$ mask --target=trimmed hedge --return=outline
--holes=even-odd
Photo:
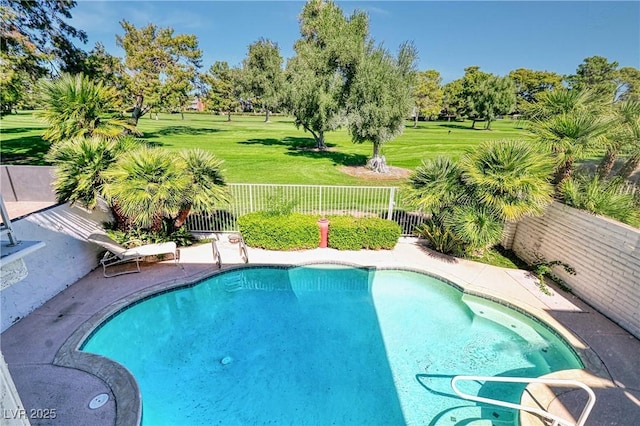
[[[396,223],[392,221],[373,217],[368,217],[358,218],[350,216],[328,216],[330,222],[329,227],[329,239],[328,243],[329,247],[341,250],[350,250],[371,249],[375,250],[386,249],[392,249],[396,244],[401,234],[401,227]]]
[[[319,237],[318,216],[298,214],[275,215],[265,212],[255,212],[238,217],[238,226],[248,246],[274,250],[291,250],[308,249],[318,247]],[[372,217],[359,218],[348,216],[329,216],[329,231],[328,246],[337,250],[386,249],[393,249],[401,234],[401,227],[393,221]]]
[[[317,218],[313,216],[300,214],[276,215],[264,212],[253,212],[239,217],[237,221],[239,230],[242,234],[246,244],[251,247],[255,247],[273,250],[295,250],[318,247],[319,237]]]

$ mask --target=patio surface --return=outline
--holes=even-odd
[[[535,281],[526,271],[512,270],[442,256],[425,248],[413,239],[402,239],[393,251],[339,251],[331,249],[320,249],[292,252],[276,252],[249,248],[250,264],[299,264],[325,262],[335,262],[382,268],[404,268],[433,273],[455,282],[471,292],[482,292],[534,313],[557,328],[580,352],[587,366],[587,370],[572,370],[558,375],[575,377],[591,386],[597,395],[597,402],[586,425],[640,425],[640,341],[574,296],[555,289],[552,296],[547,296],[539,290]],[[180,265],[176,266],[170,261],[142,265],[142,272],[108,279],[103,277],[101,268],[93,271],[2,333],[0,344],[17,389],[28,413],[32,409],[55,409],[56,419],[30,419],[33,425],[113,425],[117,422],[113,389],[98,377],[80,370],[55,365],[54,361],[60,349],[78,328],[96,321],[95,314],[126,300],[135,300],[139,294],[197,280],[218,271],[213,264],[210,243],[181,250]],[[550,404],[555,414],[570,414],[577,418],[585,400],[583,391],[566,390]],[[242,265],[237,246],[229,244],[223,236],[219,244],[224,270]],[[100,393],[109,394],[109,401],[102,407],[92,411],[88,406],[89,402]],[[132,401],[118,401],[119,417],[128,406]],[[12,424],[5,414],[2,424]]]

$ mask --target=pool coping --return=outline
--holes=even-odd
[[[222,269],[206,271],[182,278],[177,278],[155,284],[147,288],[134,292],[111,303],[93,315],[72,333],[58,350],[53,361],[54,365],[77,369],[93,375],[104,381],[113,393],[116,406],[115,425],[140,425],[142,418],[142,399],[139,386],[133,374],[122,364],[105,357],[80,350],[81,345],[110,318],[129,307],[160,294],[196,285],[206,279],[237,270],[265,267],[283,269],[317,265],[337,265],[372,270],[398,270],[418,273],[441,280],[465,294],[475,296],[501,304],[539,322],[566,342],[584,364],[584,369],[561,370],[542,377],[568,378],[581,381],[586,384],[611,385],[611,381],[601,376],[608,376],[605,365],[598,355],[581,339],[545,311],[519,300],[507,300],[507,295],[467,282],[459,277],[453,277],[421,268],[401,266],[376,266],[342,261],[328,260],[292,263],[259,263],[232,265],[226,266]],[[559,395],[544,385],[535,384],[527,386],[520,402],[527,405],[539,405],[545,408]],[[539,418],[520,411],[521,425],[543,424]],[[587,372],[595,373],[597,378]]]

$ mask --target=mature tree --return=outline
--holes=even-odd
[[[124,90],[124,84],[123,79],[124,69],[123,64],[121,59],[108,53],[102,43],[97,42],[94,47],[87,55],[84,61],[83,67],[85,75],[93,80],[102,82],[105,86],[114,87],[119,90]]]
[[[475,128],[475,122],[481,119],[474,107],[473,99],[477,98],[480,88],[482,82],[490,77],[490,74],[480,71],[480,66],[471,66],[464,69],[465,73],[461,80],[461,84],[462,90],[461,95],[464,100],[462,111],[462,114],[473,121],[472,128]]]
[[[618,78],[618,62],[610,62],[605,58],[601,56],[592,56],[584,59],[583,63],[578,66],[575,75],[571,75],[566,78],[571,88],[582,90],[589,90],[597,96],[601,96],[608,101],[612,101],[614,99],[617,86],[616,81]]]
[[[269,122],[270,111],[274,109],[282,99],[283,81],[283,70],[282,68],[283,60],[277,44],[267,39],[261,39],[249,46],[247,57],[243,64],[244,71],[246,78],[246,89],[258,100],[265,111],[265,122]]]
[[[638,68],[630,67],[624,67],[619,69],[618,80],[617,99],[622,100],[631,100],[640,101],[640,71]]]
[[[74,75],[65,74],[53,81],[46,80],[42,83],[41,92],[44,109],[39,115],[49,126],[43,134],[43,138],[54,143],[76,137],[82,137],[101,136],[111,138],[121,135],[123,131],[135,131],[134,127],[120,116],[120,97],[118,91],[112,87],[106,87],[100,82],[95,82],[81,74]]]
[[[241,75],[242,71],[240,68],[230,68],[227,62],[223,61],[216,61],[210,68],[207,73],[201,74],[200,79],[205,85],[204,92],[204,97],[207,108],[212,111],[227,111],[227,121],[231,121],[231,114],[240,104],[240,100],[242,92],[242,79]]]
[[[489,76],[481,80],[475,90],[471,91],[468,100],[469,106],[475,113],[473,126],[477,118],[485,120],[486,124],[485,128],[490,131],[491,122],[499,115],[508,113],[512,110],[516,103],[515,86],[509,77],[498,77],[490,74]]]
[[[442,110],[444,93],[441,84],[441,78],[439,72],[432,70],[417,72],[416,79],[413,95],[415,100],[414,119],[414,127],[417,127],[418,118],[421,115],[429,118],[438,116]]]
[[[195,35],[175,34],[173,28],[160,28],[153,24],[149,24],[139,29],[124,19],[121,23],[125,35],[116,35],[117,44],[125,50],[125,72],[123,76],[126,89],[134,102],[131,114],[133,123],[137,125],[138,119],[153,108],[170,106],[171,100],[181,99],[192,90],[197,70],[200,66],[201,52],[198,48],[198,42]]]
[[[43,70],[57,63],[62,70],[72,72],[78,71],[83,52],[73,45],[74,38],[84,43],[87,39],[86,33],[71,26],[66,21],[72,18],[71,11],[77,3],[72,0],[42,0],[36,1],[0,0],[0,14],[2,18],[0,26],[1,34],[0,51],[11,56],[15,54],[20,57],[31,56],[30,60],[22,61],[21,68],[31,75],[43,75]]]
[[[442,113],[446,116],[449,122],[453,118],[461,116],[464,109],[465,101],[463,94],[462,79],[458,79],[446,84],[443,88],[443,104]]]
[[[313,135],[318,149],[326,149],[325,132],[338,128],[343,122],[343,111],[353,77],[363,54],[368,30],[368,19],[363,12],[355,12],[349,19],[343,15],[342,10],[332,1],[312,0],[305,4],[300,19],[301,38],[294,44],[295,56],[287,63],[287,108],[295,118],[295,124]]]
[[[388,173],[385,158],[379,154],[381,146],[401,134],[404,128],[404,121],[409,114],[413,103],[412,90],[411,84],[417,58],[417,53],[413,44],[404,44],[401,48],[397,59],[383,48],[370,46],[356,70],[355,77],[351,85],[348,103],[348,126],[353,142],[358,143],[369,141],[373,143],[373,155],[366,165],[376,172]]]
[[[575,168],[574,164],[575,160],[581,158],[589,147],[601,147],[604,143],[604,137],[610,128],[611,121],[607,115],[602,113],[605,104],[602,96],[594,96],[588,91],[559,89],[554,91],[542,93],[536,103],[530,128],[538,140],[546,146],[557,161],[557,165],[553,182],[558,187],[571,176]]]
[[[543,71],[537,71],[524,68],[520,68],[510,72],[509,76],[514,83],[516,88],[516,111],[520,113],[524,112],[528,104],[537,102],[537,95],[542,92],[554,90],[562,87],[562,76],[553,72]]]

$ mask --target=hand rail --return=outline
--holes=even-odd
[[[533,413],[554,421],[553,426],[563,425],[568,426],[583,426],[595,403],[596,397],[592,389],[583,383],[575,380],[563,379],[537,378],[504,377],[484,376],[472,376],[460,375],[454,377],[451,382],[451,386],[454,392],[460,397],[467,400],[486,403]],[[589,397],[586,405],[576,423],[572,422],[550,413],[543,409],[511,403],[504,401],[476,396],[464,393],[457,388],[456,383],[461,380],[501,382],[514,383],[539,383],[564,387],[577,387],[586,391]]]

